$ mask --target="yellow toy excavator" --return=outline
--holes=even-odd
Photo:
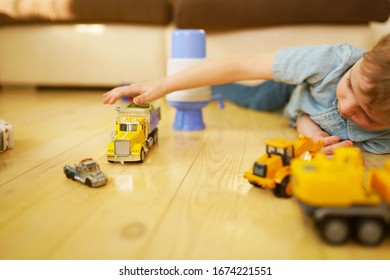
[[[257,159],[251,169],[244,173],[244,177],[252,184],[258,187],[271,189],[276,197],[288,198],[292,196],[292,190],[290,182],[290,172],[291,174],[290,163],[293,158],[303,158],[307,160],[311,158],[316,152],[320,151],[323,146],[323,141],[314,142],[311,138],[301,135],[294,141],[279,139],[271,139],[265,142],[266,146],[266,153]]]
[[[390,160],[386,161],[383,168],[373,168],[366,172],[364,166],[360,150],[353,147],[340,147],[335,150],[333,158],[328,158],[320,152],[311,162],[294,159],[291,165],[293,177],[292,181],[294,196],[304,212],[313,219],[320,232],[322,239],[331,244],[343,244],[352,236],[361,244],[371,246],[380,244],[388,231],[390,223]]]

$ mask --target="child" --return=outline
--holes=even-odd
[[[103,103],[112,104],[118,99],[124,96],[134,97],[133,102],[139,104],[157,99],[173,91],[211,85],[220,85],[212,88],[215,92],[227,90],[235,85],[221,85],[224,84],[244,80],[273,80],[257,87],[254,94],[255,98],[261,97],[262,92],[270,104],[269,109],[274,109],[288,102],[285,112],[300,133],[317,140],[322,139],[325,144],[323,152],[331,155],[335,147],[355,145],[368,152],[379,154],[390,153],[390,34],[386,34],[369,52],[345,44],[335,45],[322,45],[282,49],[276,52],[236,55],[226,59],[207,60],[176,74],[153,81],[133,84],[129,86],[118,87],[104,94]],[[251,96],[240,96],[244,99],[249,99],[250,104]],[[276,98],[279,93],[283,94],[282,98]]]

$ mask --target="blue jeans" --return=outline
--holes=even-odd
[[[283,83],[275,82],[271,80],[255,86],[242,85],[234,83],[212,86],[211,89],[213,95],[219,94],[225,99],[230,101],[240,106],[263,111],[273,111],[281,109],[288,103],[292,92],[296,85],[290,85]]]

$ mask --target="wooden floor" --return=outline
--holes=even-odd
[[[13,125],[15,132],[15,147],[0,154],[0,259],[390,259],[390,237],[380,247],[370,248],[362,247],[352,242],[340,247],[332,247],[322,242],[309,220],[304,217],[294,199],[277,199],[268,191],[253,187],[241,176],[264,151],[264,140],[273,137],[295,139],[297,134],[280,115],[252,111],[227,103],[224,110],[219,110],[216,104],[211,104],[202,111],[207,128],[203,131],[189,132],[176,131],[171,128],[175,111],[163,102],[158,145],[152,148],[143,164],[111,164],[106,161],[105,153],[115,121],[114,106],[102,105],[101,92],[68,90],[36,92],[32,90],[4,89],[0,93],[0,116]],[[62,170],[64,165],[77,163],[86,156],[95,158],[109,179],[109,184],[96,190],[66,178]],[[380,166],[387,156],[365,155],[367,166]]]

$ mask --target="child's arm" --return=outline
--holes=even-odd
[[[200,63],[183,71],[167,77],[153,81],[142,83],[135,83],[128,86],[117,87],[103,95],[103,103],[108,104],[113,104],[120,98],[124,96],[134,97],[133,103],[140,104],[145,102],[155,100],[171,92],[179,90],[195,88],[203,86],[207,86],[245,80],[255,80],[253,79],[269,80],[273,78],[272,74],[273,70],[273,61],[276,53],[271,53],[263,53],[255,54],[237,55],[224,59],[219,59],[207,60]]]
[[[297,129],[298,133],[310,137],[315,141],[320,140],[324,140],[324,146],[321,151],[328,155],[333,154],[333,150],[337,147],[344,146],[351,146],[353,145],[352,141],[348,140],[340,141],[340,137],[336,135],[331,136],[320,128],[308,115],[301,115],[297,120]]]

